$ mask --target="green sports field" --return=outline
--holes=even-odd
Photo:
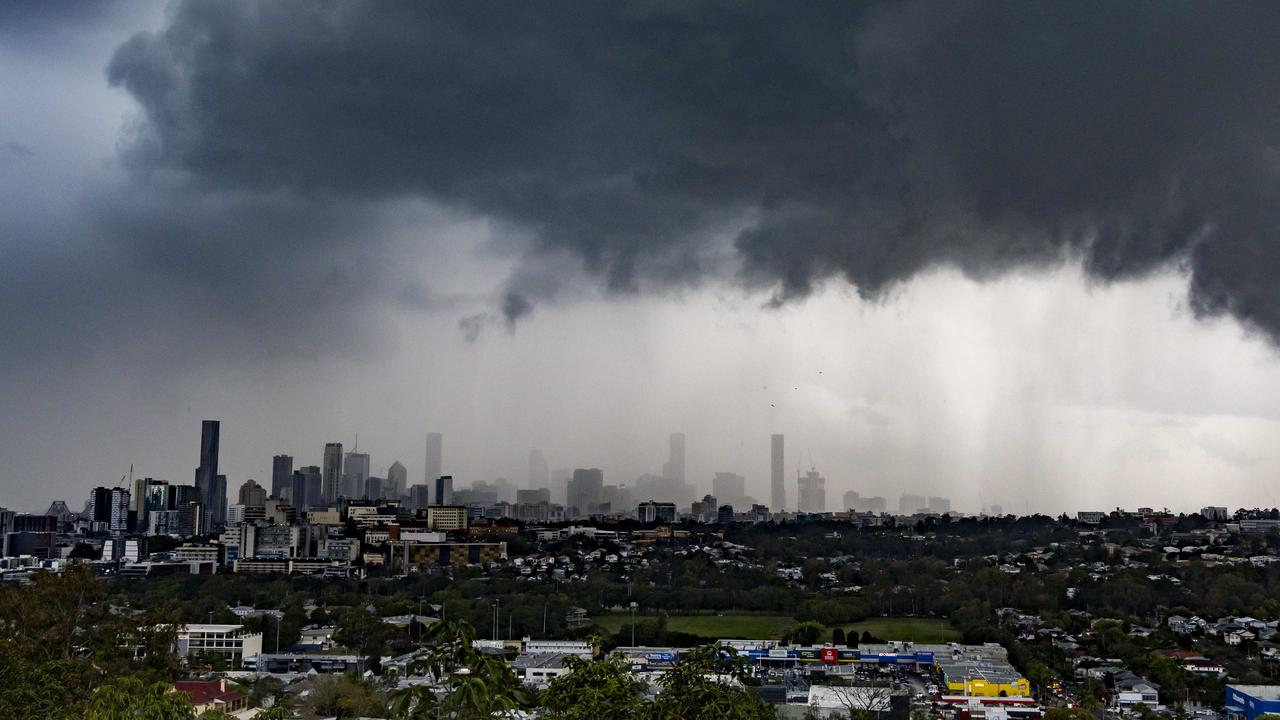
[[[840,626],[849,634],[859,636],[865,631],[878,638],[885,640],[896,640],[923,643],[959,642],[962,638],[961,633],[951,626],[946,619],[893,617],[891,618],[873,618],[861,622]]]
[[[668,628],[673,631],[687,633],[710,639],[778,639],[797,621],[788,616],[727,613],[723,615],[674,615],[669,617]],[[874,618],[858,623],[841,625],[847,634],[851,632],[850,645],[866,630],[879,639],[928,643],[959,642],[962,635],[943,619],[894,617],[890,618]],[[612,613],[594,617],[593,621],[615,634],[626,624],[632,621],[629,613]],[[642,615],[636,617],[638,622],[656,622],[656,616]],[[822,640],[829,641],[831,635],[825,634]]]
[[[723,615],[711,615],[669,616],[668,630],[692,634],[711,639],[745,638],[750,639],[778,639],[796,621],[788,616],[727,613]],[[631,615],[627,613],[612,613],[594,617],[593,621],[615,634],[623,625],[631,623]],[[656,622],[656,616],[639,615],[636,622]]]

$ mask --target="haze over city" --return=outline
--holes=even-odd
[[[670,432],[687,435],[687,478],[704,491],[720,470],[745,475],[748,493],[768,502],[771,433],[787,435],[787,479],[815,467],[826,477],[829,508],[843,493],[944,495],[968,513],[994,503],[1016,512],[1147,507],[1280,506],[1280,331],[1278,208],[1275,15],[1219,5],[1115,5],[1078,16],[1066,5],[991,22],[989,6],[870,5],[784,15],[752,5],[594,6],[570,14],[463,4],[442,7],[291,4],[90,4],[53,2],[0,5],[0,438],[0,504],[40,512],[55,498],[73,505],[127,473],[190,483],[202,419],[221,419],[221,468],[232,491],[250,477],[266,485],[277,452],[318,466],[325,442],[358,443],[378,474],[397,459],[419,480],[427,431],[445,435],[445,468],[461,485],[503,477],[525,488],[530,447],[540,448],[552,468],[600,467],[608,484],[661,472]],[[1068,48],[1050,42],[1064,23],[1080,33]]]

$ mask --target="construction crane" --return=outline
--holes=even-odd
[[[129,483],[126,487],[126,489],[132,490],[133,484],[133,478],[134,466],[131,464],[127,475],[123,475],[114,487],[118,488],[122,486],[127,476]]]

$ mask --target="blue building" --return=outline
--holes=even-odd
[[[1256,720],[1259,716],[1270,713],[1280,713],[1280,685],[1227,685],[1225,690],[1226,702],[1226,711],[1228,720]]]

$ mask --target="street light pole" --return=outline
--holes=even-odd
[[[632,616],[631,631],[631,646],[635,648],[635,634],[637,602],[634,601],[630,602],[630,607]]]

